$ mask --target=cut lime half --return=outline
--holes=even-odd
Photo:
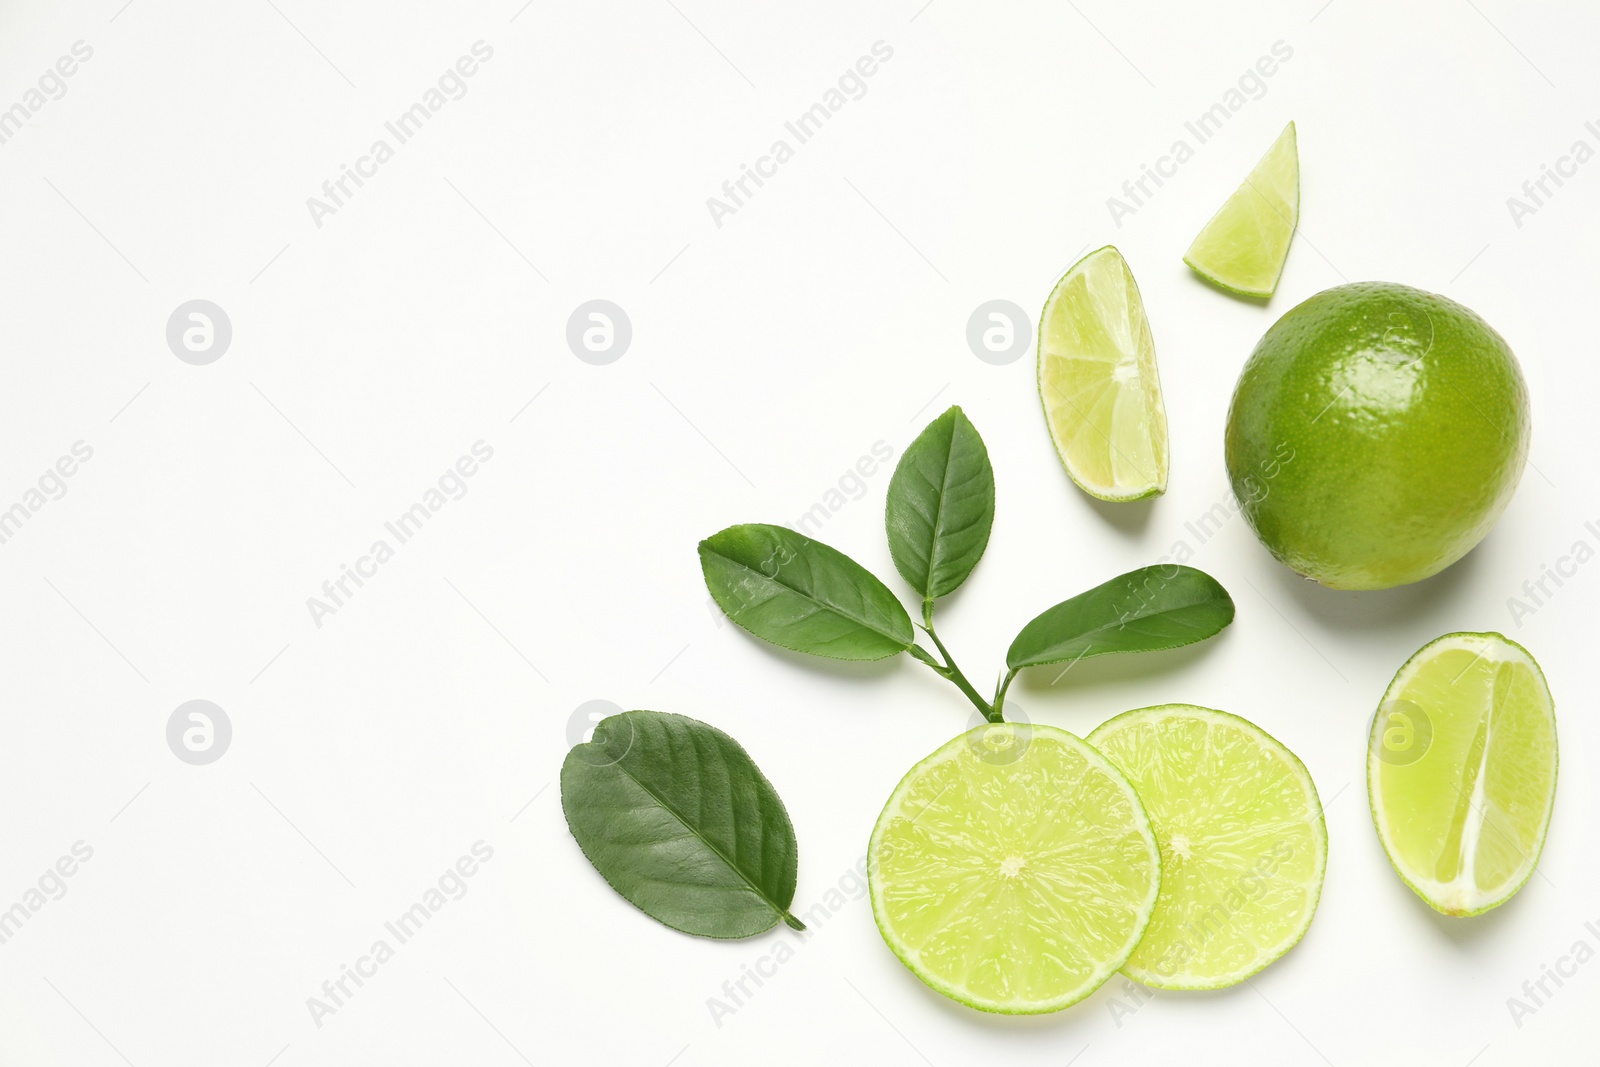
[[[1162,851],[1162,890],[1146,935],[1122,971],[1145,985],[1171,989],[1215,989],[1235,984],[1272,963],[1301,940],[1316,911],[1326,868],[1327,836],[1320,801],[1311,777],[1298,757],[1260,728],[1236,715],[1189,705],[1173,704],[1130,711],[1105,722],[1087,740],[1125,773],[1144,802]]]
[[[1269,298],[1276,289],[1298,221],[1299,207],[1299,168],[1295,125],[1291,121],[1245,180],[1198,234],[1183,260],[1205,279],[1227,290],[1252,297]]]
[[[1051,438],[1070,478],[1088,494],[1107,501],[1136,500],[1164,492],[1168,481],[1169,453],[1167,426],[1151,332],[1138,287],[1125,260],[1115,247],[1107,246],[1085,256],[1058,281],[1041,314],[1038,359],[1039,390]]]
[[[1524,648],[1495,633],[1455,633],[1441,637],[1418,651],[1396,674],[1373,721],[1368,752],[1369,801],[1377,834],[1401,879],[1431,906],[1449,916],[1477,915],[1505,902],[1525,884],[1538,862],[1551,817],[1556,785],[1558,756],[1553,700],[1538,664]]]
[[[975,1009],[1009,1014],[1059,1011],[1089,995],[1122,966],[1145,932],[1160,886],[1160,858],[1145,810],[1125,777],[1083,740],[1056,728],[1019,724],[987,724],[952,740],[912,768],[892,793],[874,829],[869,850],[869,883],[874,916],[886,943],[907,967],[933,989]]]

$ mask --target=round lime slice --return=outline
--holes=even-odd
[[[1232,985],[1262,970],[1301,940],[1316,911],[1326,868],[1327,834],[1316,788],[1300,759],[1259,727],[1233,714],[1177,703],[1131,711],[1105,722],[1087,739],[1126,774],[1144,802],[1162,851],[1163,885],[1148,931],[1122,971],[1145,985],[1171,989],[1214,989]]]
[[[885,941],[906,966],[931,988],[975,1009],[1009,1014],[1042,1013],[1062,1009],[1089,995],[1122,966],[1145,932],[1160,886],[1160,858],[1144,807],[1124,776],[1083,740],[1056,728],[1019,724],[987,724],[956,738],[913,767],[895,789],[876,824],[869,849],[869,886],[875,918]]]
[[[1299,170],[1295,124],[1291,121],[1246,179],[1203,228],[1183,258],[1200,276],[1228,291],[1252,297],[1269,298],[1277,287],[1299,218]]]
[[[1374,719],[1369,739],[1368,786],[1374,825],[1391,862],[1405,883],[1437,911],[1454,916],[1477,915],[1507,901],[1527,882],[1539,860],[1553,809],[1558,758],[1553,700],[1539,665],[1525,649],[1496,633],[1453,633],[1433,641],[1411,657],[1395,676]]]
[[[1107,501],[1136,500],[1164,492],[1168,481],[1169,453],[1167,426],[1151,332],[1138,288],[1125,260],[1115,247],[1107,246],[1085,256],[1058,281],[1043,310],[1038,333],[1038,386],[1051,438],[1071,479],[1087,493]]]

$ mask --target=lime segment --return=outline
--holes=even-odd
[[[1439,638],[1416,653],[1396,674],[1376,715],[1369,740],[1368,783],[1374,828],[1402,880],[1437,911],[1456,916],[1480,914],[1510,899],[1530,877],[1541,852],[1553,809],[1558,759],[1553,700],[1538,664],[1524,648],[1495,633],[1455,633]]]
[[[1103,723],[1087,740],[1128,776],[1146,806],[1162,852],[1163,885],[1147,934],[1122,971],[1145,985],[1171,989],[1214,989],[1232,985],[1261,970],[1297,944],[1313,920],[1326,867],[1327,835],[1316,788],[1302,763],[1287,748],[1249,721],[1227,713],[1178,704],[1132,710]]]
[[[1127,263],[1114,247],[1107,246],[1085,256],[1058,281],[1041,314],[1038,361],[1039,390],[1052,440],[1069,475],[1084,491],[1102,500],[1119,501],[1139,499],[1163,492],[1167,486],[1169,459],[1167,427],[1151,332],[1139,291]]]
[[[1245,180],[1200,232],[1184,257],[1186,263],[1205,279],[1230,291],[1254,297],[1270,297],[1276,289],[1298,221],[1299,207],[1299,170],[1295,124],[1291,121]]]
[[[1057,728],[991,723],[956,738],[913,767],[895,789],[876,824],[869,849],[869,885],[875,918],[888,946],[923,982],[945,995],[982,1011],[1015,1014],[1057,1011],[1089,995],[1122,966],[1145,932],[1160,885],[1160,857],[1144,810],[1130,784],[1106,759],[1078,738]]]

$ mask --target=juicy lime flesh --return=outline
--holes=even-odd
[[[1407,883],[1432,906],[1448,915],[1476,914],[1506,901],[1525,883],[1537,862],[1552,810],[1557,772],[1557,749],[1553,702],[1539,667],[1525,650],[1496,634],[1454,634],[1424,647],[1396,676],[1375,719],[1369,749],[1369,794],[1376,828],[1393,864]]]
[[[885,940],[906,966],[933,989],[975,1008],[1004,1014],[1056,1011],[1087,996],[1121,967],[1145,930],[1160,884],[1160,858],[1144,811],[1128,782],[1100,755],[1073,735],[1046,726],[986,725],[951,741],[912,769],[895,790],[875,826],[870,851],[869,879],[874,914]]]
[[[1052,439],[1070,476],[1083,490],[1103,500],[1133,500],[1160,493],[1166,489],[1169,460],[1167,426],[1150,328],[1134,277],[1120,253],[1109,245],[1084,257],[1060,279],[1043,309],[1039,334],[1039,389]]]
[[[1185,262],[1207,279],[1227,289],[1247,295],[1269,297],[1276,289],[1299,217],[1299,171],[1296,131],[1292,121],[1249,175],[1200,232],[1185,255]]]
[[[1235,388],[1226,429],[1226,462],[1234,492],[1257,535],[1272,553],[1296,571],[1333,588],[1386,589],[1426,578],[1461,558],[1487,534],[1514,494],[1524,466],[1531,425],[1527,392],[1516,358],[1504,340],[1474,312],[1444,297],[1392,283],[1364,282],[1327,289],[1287,312],[1257,343]]]
[[[1160,895],[1146,935],[1122,971],[1143,984],[1176,989],[1218,988],[1236,983],[1270,964],[1300,940],[1314,917],[1326,868],[1327,836],[1317,792],[1308,772],[1290,751],[1251,723],[1226,713],[1185,705],[1169,705],[1127,712],[1098,727],[1087,739],[1126,774],[1145,804],[1161,850],[1163,875]]]

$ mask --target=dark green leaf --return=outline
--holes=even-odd
[[[989,540],[994,514],[994,476],[986,449],[978,432],[959,407],[952,407],[927,427],[906,450],[896,468],[888,490],[886,522],[891,555],[899,574],[928,601],[945,595],[959,586],[972,573]]]
[[[699,543],[699,553],[707,585],[715,601],[732,620],[765,640],[796,651],[845,660],[878,660],[909,648],[915,639],[911,620],[903,606],[883,583],[841,552],[784,527],[762,524],[732,526]]]
[[[1205,572],[1179,565],[1158,565],[1129,572],[1046,610],[1023,628],[1007,652],[1007,666],[1016,669],[1112,653],[1172,649],[1213,636],[1229,624],[1234,616],[1234,604],[1224,588]]]
[[[788,912],[796,886],[797,852],[793,826],[775,790],[738,743],[724,732],[689,717],[651,711],[632,711],[601,720],[591,740],[570,750],[561,771],[561,800],[569,828],[587,858],[614,889],[647,914],[671,928],[701,936],[735,939],[761,933],[783,920],[803,929]]]

